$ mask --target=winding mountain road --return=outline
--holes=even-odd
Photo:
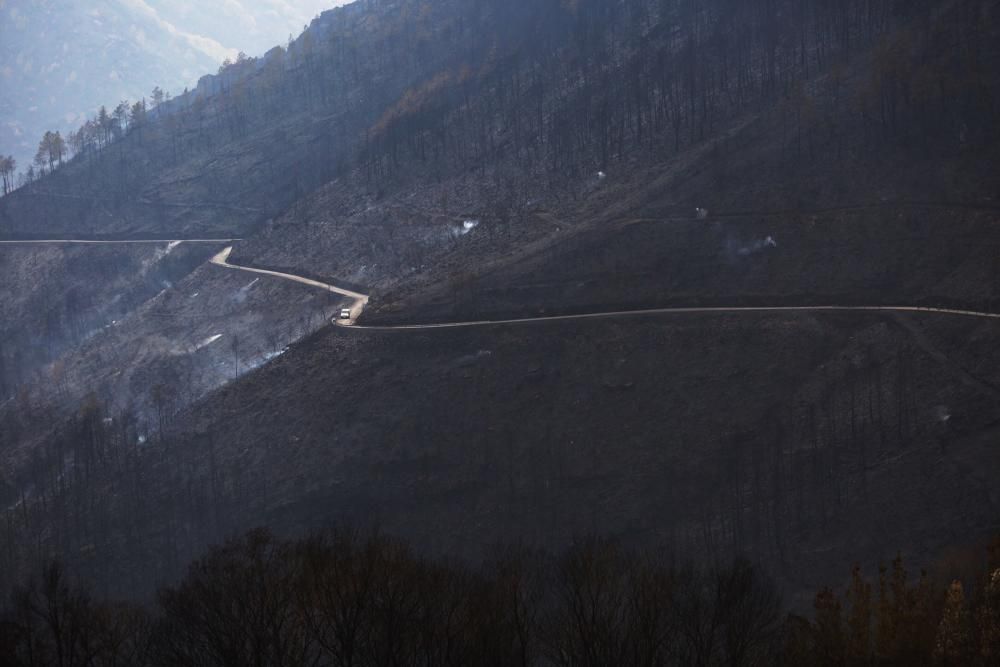
[[[233,264],[228,261],[233,249],[231,245],[221,251],[210,260],[211,264],[229,269],[270,276],[299,283],[305,285],[338,294],[352,300],[350,320],[336,320],[345,324],[353,324],[360,315],[368,302],[369,296],[341,288],[334,285],[292,274],[275,271],[249,267]]]
[[[1000,319],[1000,314],[975,311],[942,308],[907,306],[847,306],[819,305],[814,306],[704,307],[674,307],[617,311],[569,315],[532,317],[512,319],[488,320],[417,325],[355,326],[354,328],[366,330],[408,330],[464,328],[544,322],[565,321],[593,319],[617,319],[659,315],[767,313],[800,312],[872,312],[895,313],[925,313],[995,319]]]
[[[0,240],[0,246],[5,245],[123,245],[151,245],[185,243],[211,244],[232,243],[242,240],[237,238],[226,238],[222,239],[130,239],[110,240],[88,239],[53,239],[35,240],[31,239],[15,240]]]
[[[352,300],[350,320],[334,320],[338,325],[360,330],[382,331],[395,330],[421,330],[467,328],[545,322],[638,317],[657,315],[767,313],[800,312],[879,312],[891,314],[922,313],[992,319],[1000,319],[1000,313],[957,309],[914,306],[849,306],[827,305],[792,306],[725,306],[703,307],[673,307],[602,312],[581,314],[427,324],[399,325],[355,325],[356,321],[369,301],[368,296],[319,281],[290,274],[242,266],[228,262],[233,247],[227,247],[212,259],[212,263],[226,268],[277,277],[342,295]]]
[[[222,268],[278,278],[340,295],[351,301],[349,320],[335,319],[338,326],[352,329],[374,331],[451,329],[566,321],[633,318],[663,315],[767,313],[798,313],[849,312],[899,314],[916,313],[1000,320],[1000,313],[960,309],[899,305],[873,306],[817,305],[795,306],[731,306],[675,307],[613,311],[593,313],[425,324],[395,325],[356,325],[357,320],[369,302],[369,296],[317,280],[294,274],[234,264],[229,261],[233,248],[230,244],[211,259],[211,264]],[[126,240],[70,240],[36,240],[0,241],[0,245],[53,244],[151,244],[174,243],[232,243],[240,239]]]

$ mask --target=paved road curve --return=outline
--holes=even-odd
[[[243,239],[160,239],[152,240],[148,239],[98,240],[69,239],[59,240],[48,239],[42,240],[0,240],[0,245],[105,245],[128,244],[141,244],[152,245],[182,243],[216,244],[223,243],[233,243]]]
[[[633,318],[660,315],[764,313],[809,312],[851,312],[922,313],[985,319],[1000,319],[1000,313],[957,309],[899,305],[867,306],[812,305],[808,306],[753,306],[675,307],[590,313],[585,314],[470,321],[432,324],[368,326],[354,324],[369,301],[369,296],[299,275],[237,265],[229,262],[232,246],[228,246],[211,259],[212,264],[223,268],[279,278],[341,295],[351,300],[351,316],[349,320],[335,320],[338,325],[360,330],[424,330],[465,328],[576,320]],[[123,240],[115,241],[69,240],[1,241],[0,244],[115,244],[140,243],[150,244],[175,243],[231,243],[239,239],[185,239],[176,241],[158,240]]]
[[[340,294],[353,300],[351,320],[347,321],[337,320],[338,324],[360,330],[419,330],[464,328],[546,322],[594,319],[638,317],[657,315],[767,313],[800,312],[872,312],[895,313],[926,313],[977,318],[1000,319],[1000,314],[980,311],[914,306],[849,306],[827,305],[796,306],[696,307],[675,307],[605,312],[571,315],[531,317],[513,319],[485,320],[431,324],[374,326],[356,325],[354,323],[368,302],[368,296],[318,281],[290,274],[238,266],[227,261],[232,248],[228,247],[213,258],[212,263],[227,268],[278,277]]]
[[[341,295],[352,300],[350,320],[336,320],[340,323],[352,325],[361,314],[369,299],[368,295],[358,293],[315,280],[291,274],[268,270],[254,268],[231,264],[228,260],[233,248],[229,246],[210,259],[212,264],[230,269],[280,278]]]
[[[500,325],[509,325],[529,323],[613,318],[617,319],[658,315],[768,313],[799,312],[873,312],[896,313],[928,313],[979,318],[1000,319],[1000,314],[976,311],[940,308],[908,306],[847,306],[820,305],[816,306],[706,307],[675,307],[605,312],[573,315],[534,317],[513,319],[475,321],[417,325],[357,326],[353,328],[368,330],[394,330],[467,328]]]

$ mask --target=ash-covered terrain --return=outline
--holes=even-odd
[[[775,578],[787,609],[810,610],[817,590],[846,585],[851,564],[887,562],[900,553],[913,568],[940,572],[1000,529],[997,428],[1000,418],[1000,194],[996,129],[1000,12],[992,2],[783,2],[401,0],[357,2],[322,14],[285,47],[233,64],[145,118],[127,120],[0,200],[0,237],[9,240],[91,240],[92,245],[1,245],[0,502],[6,508],[0,585],[13,587],[51,557],[110,597],[148,600],[211,545],[261,525],[289,539],[337,525],[378,526],[428,557],[475,563],[506,542],[559,553],[585,534],[708,564],[744,557]]]

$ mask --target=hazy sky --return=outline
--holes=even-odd
[[[153,16],[170,30],[182,32],[193,46],[220,60],[241,49],[252,56],[261,54],[276,44],[283,44],[290,34],[298,36],[304,26],[323,10],[346,4],[348,0],[119,0]]]

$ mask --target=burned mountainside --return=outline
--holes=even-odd
[[[288,536],[341,522],[378,524],[428,553],[475,559],[500,540],[560,550],[579,534],[595,533],[710,561],[744,553],[776,573],[797,608],[822,584],[839,582],[852,560],[877,561],[903,551],[911,563],[933,564],[949,546],[974,543],[998,529],[996,424],[1000,422],[998,321],[918,313],[693,313],[431,330],[365,330],[363,325],[399,325],[697,305],[937,305],[996,312],[1000,286],[996,127],[999,13],[990,2],[689,2],[685,0],[369,1],[325,13],[288,47],[233,66],[131,125],[84,143],[74,159],[0,201],[0,234],[234,238],[232,262],[315,277],[372,294],[357,329],[326,326],[343,301],[321,291],[200,263],[226,245],[173,249],[191,259],[161,292],[134,299],[118,324],[58,353],[57,364],[16,382],[20,398],[0,405],[0,497],[9,513],[0,556],[5,587],[52,555],[107,591],[138,598],[177,578],[189,560],[228,535],[262,524]],[[22,319],[44,299],[71,300],[30,277],[42,250],[8,263],[17,276],[2,308]],[[88,264],[82,273],[112,294],[137,287],[111,285]],[[52,260],[64,268],[86,249]]]

